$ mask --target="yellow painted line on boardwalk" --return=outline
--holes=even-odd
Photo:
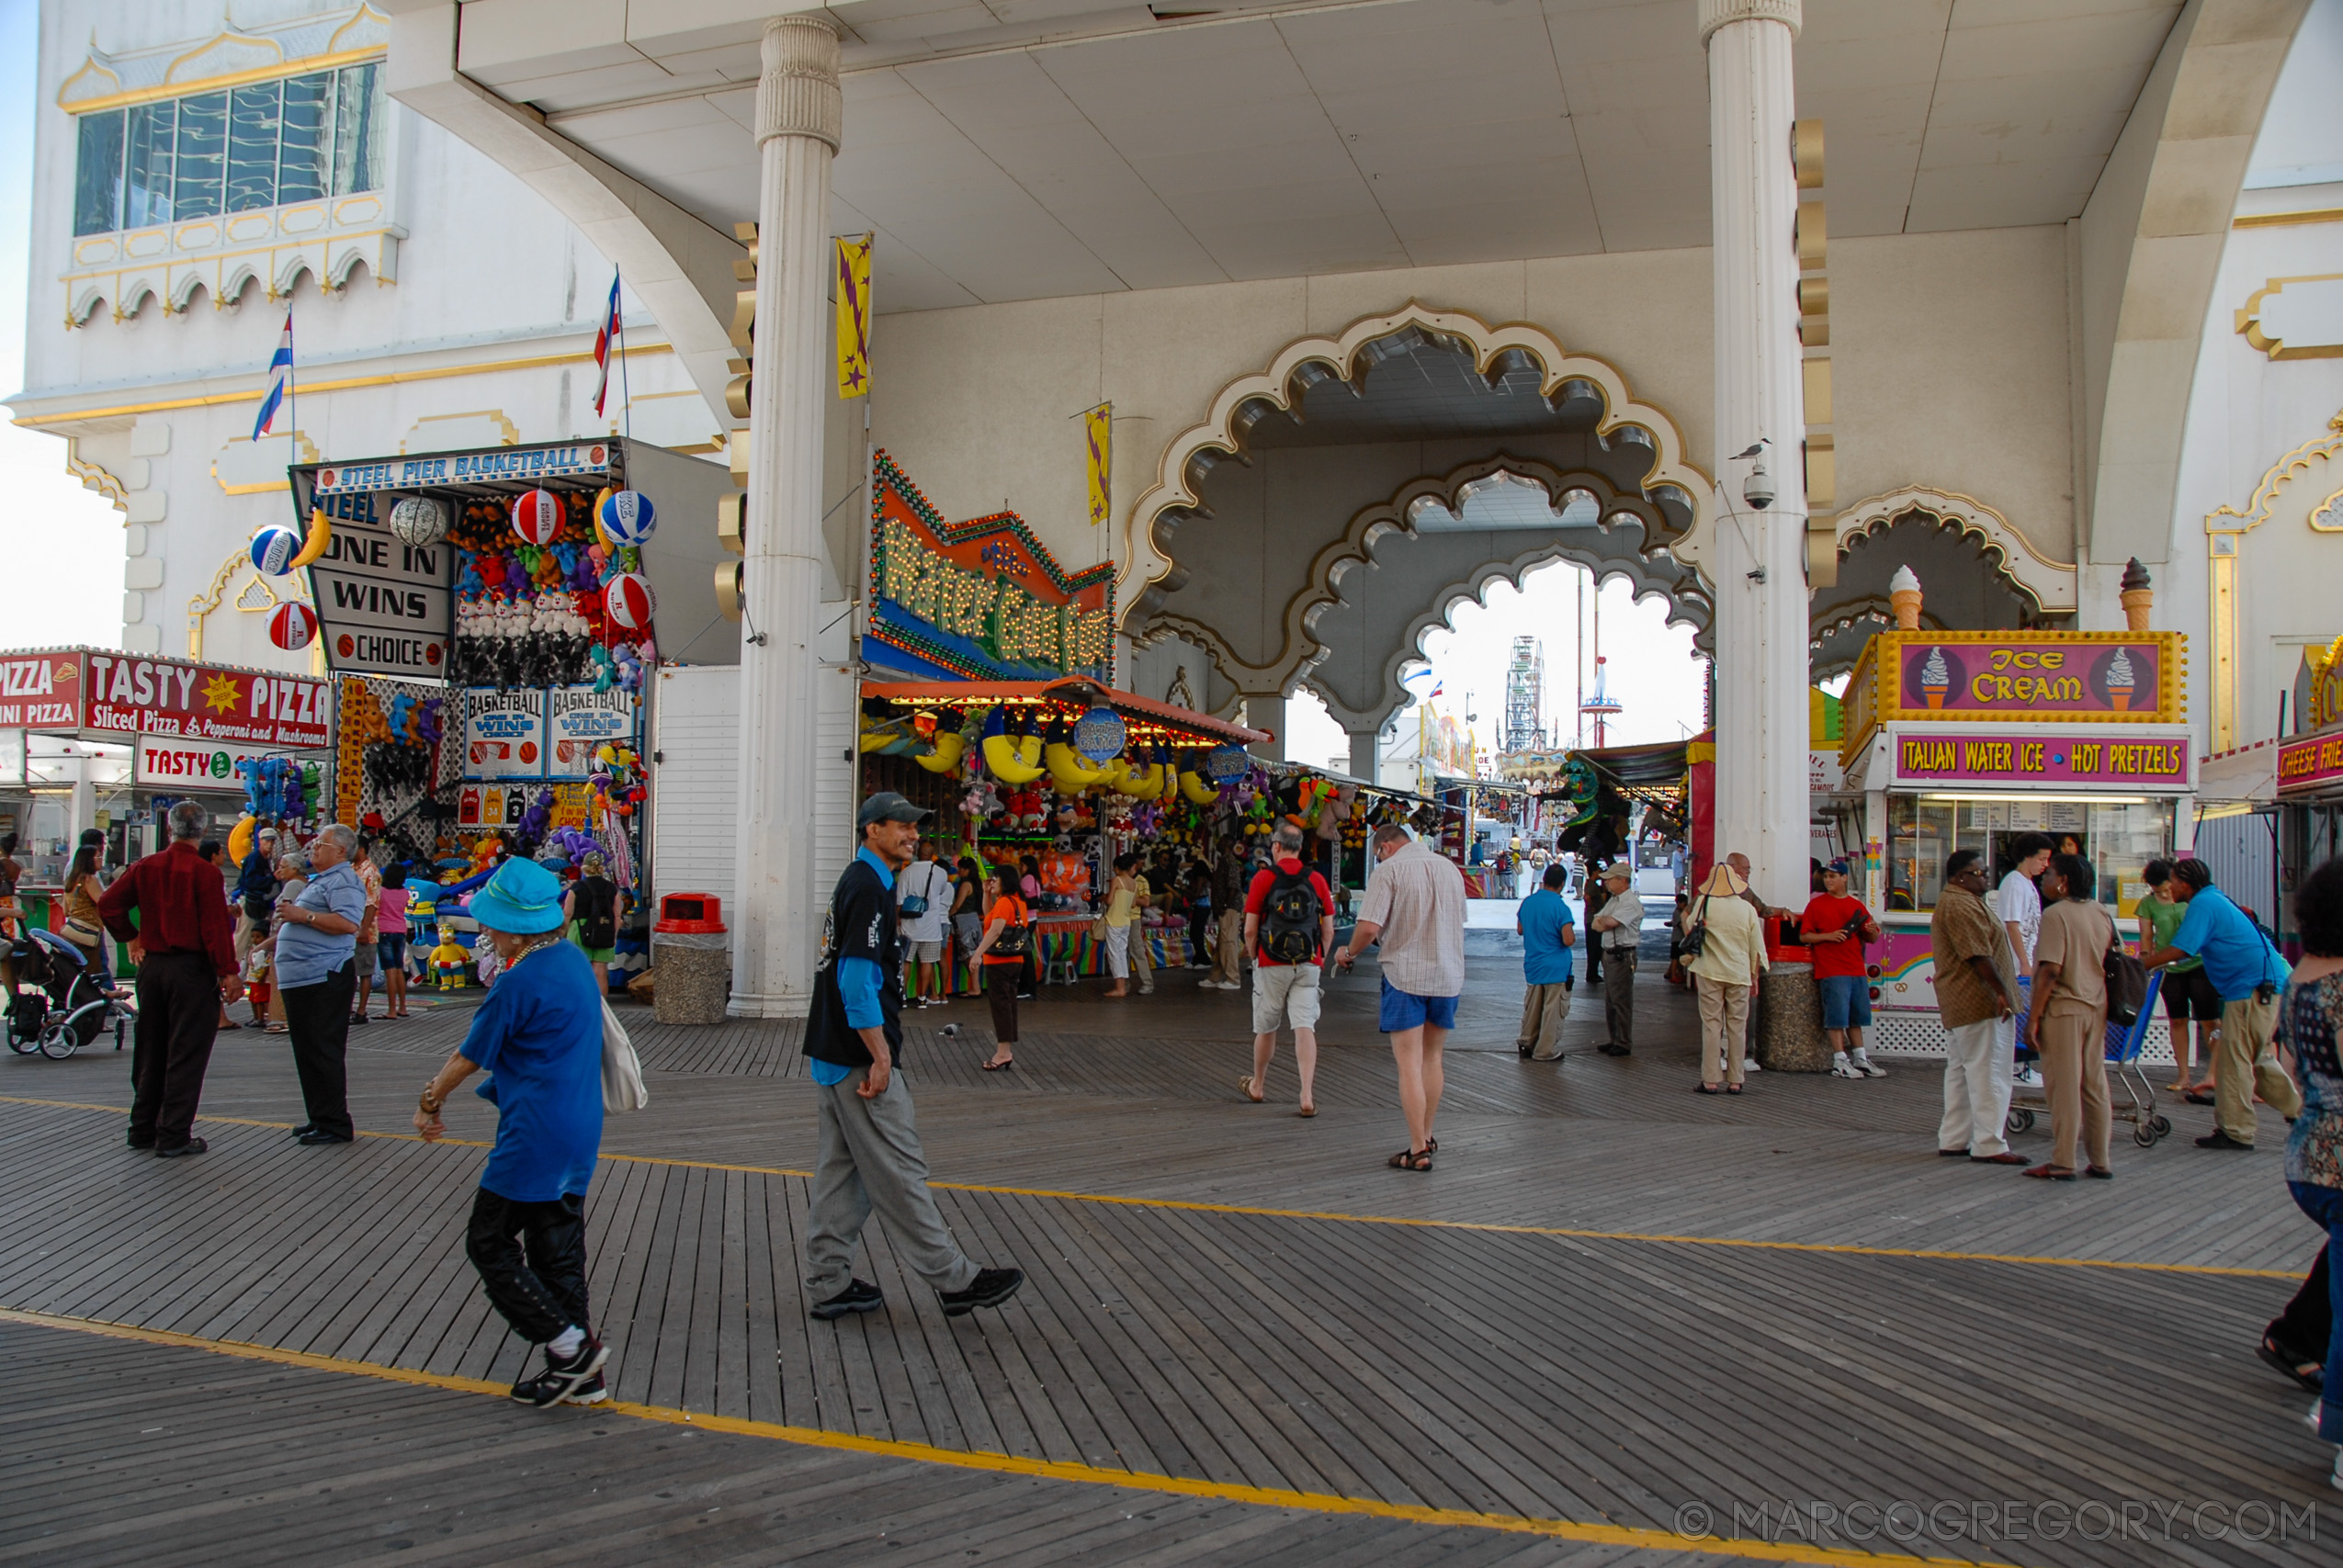
[[[2178,1263],[1880,1247],[1523,1224],[1243,1205],[1163,1198],[1090,1193],[1073,1190],[937,1181],[929,1183],[935,1190],[1166,1211],[1579,1240],[1736,1248],[1748,1250],[2065,1268],[2197,1276],[2299,1280],[2300,1271]],[[793,1168],[605,1153],[604,1161],[811,1179],[812,1172]],[[63,1109],[128,1113],[120,1107],[0,1096],[0,1104],[22,1104]],[[203,1121],[289,1130],[293,1123],[206,1116]],[[421,1143],[415,1134],[360,1131],[358,1136]],[[488,1143],[444,1138],[439,1143],[467,1147],[492,1147]]]
[[[805,1446],[1014,1475],[1259,1506],[1539,1536],[1585,1543],[1674,1551],[1694,1551],[1744,1559],[1831,1565],[1835,1568],[1889,1568],[1893,1565],[1958,1564],[1960,1568],[2007,1568],[2002,1564],[1941,1556],[1863,1551],[1680,1534],[1669,1530],[1455,1509],[1150,1473],[878,1438],[616,1400],[592,1408],[596,1416],[610,1414]],[[153,1345],[196,1349],[236,1359],[478,1395],[509,1397],[506,1386],[492,1382],[77,1317],[0,1308],[0,1321]]]

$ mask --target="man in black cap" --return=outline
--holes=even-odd
[[[806,1285],[813,1316],[825,1319],[875,1311],[884,1303],[878,1288],[852,1275],[853,1248],[875,1207],[905,1264],[937,1292],[946,1316],[1002,1304],[1016,1292],[1024,1279],[1020,1269],[980,1268],[961,1251],[934,1203],[908,1087],[893,1072],[902,1036],[900,1022],[900,951],[894,877],[910,863],[925,811],[894,792],[868,797],[857,817],[862,847],[839,879],[831,902],[806,1037],[809,1076],[816,1086],[819,1145],[806,1247]]]

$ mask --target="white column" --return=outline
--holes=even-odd
[[[1720,470],[1714,551],[1717,694],[1716,852],[1751,856],[1758,891],[1770,902],[1799,908],[1807,899],[1808,821],[1807,750],[1808,592],[1804,570],[1803,388],[1795,296],[1793,46],[1801,22],[1801,0],[1700,0],[1699,22],[1709,62],[1715,345],[1715,439]],[[1741,498],[1750,464],[1727,458],[1760,438],[1778,498],[1767,511],[1753,510]]]
[[[814,887],[817,694],[814,641],[821,580],[822,441],[830,351],[827,248],[832,163],[840,143],[842,113],[838,34],[817,16],[788,16],[768,22],[764,34],[756,121],[761,161],[759,263],[753,369],[744,622],[740,677],[739,874],[734,907],[726,911],[734,934],[731,1011],[739,1017],[803,1016],[808,1010],[827,888]]]
[[[1253,755],[1264,761],[1287,761],[1285,700],[1282,695],[1266,695],[1249,694],[1245,698],[1246,723],[1249,728],[1270,732],[1273,738],[1271,741],[1253,745],[1250,749]]]

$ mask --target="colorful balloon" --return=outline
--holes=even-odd
[[[284,576],[291,570],[291,562],[301,547],[301,539],[290,530],[280,526],[266,526],[255,535],[250,547],[251,558],[256,570],[270,576]]]
[[[270,640],[277,648],[289,651],[306,648],[315,637],[318,624],[317,616],[308,604],[296,601],[285,601],[268,616],[267,628]]]
[[[558,534],[564,521],[564,513],[559,498],[549,491],[536,489],[526,492],[511,502],[511,515],[514,531],[526,543],[539,546],[550,544]]]
[[[596,517],[603,533],[619,546],[639,546],[651,536],[655,527],[655,509],[648,497],[640,492],[628,491],[605,491],[597,505]]]
[[[604,591],[605,612],[613,625],[630,631],[647,631],[651,627],[655,607],[655,596],[648,579],[638,573],[620,573],[611,579]]]

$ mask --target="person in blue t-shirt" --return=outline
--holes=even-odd
[[[2174,863],[2170,895],[2187,908],[2170,946],[2147,953],[2143,963],[2155,969],[2191,957],[2202,957],[2203,973],[2224,1005],[2214,1056],[2215,1128],[2197,1146],[2213,1149],[2251,1149],[2256,1138],[2255,1094],[2290,1120],[2300,1112],[2301,1094],[2278,1061],[2273,1042],[2279,994],[2289,979],[2290,967],[2258,925],[2213,885],[2213,873],[2203,861],[2190,858]]]
[[[1563,1059],[1558,1039],[1569,1009],[1574,982],[1574,954],[1577,934],[1572,909],[1563,892],[1568,878],[1567,868],[1557,863],[1545,868],[1542,887],[1522,902],[1517,916],[1517,931],[1522,938],[1526,998],[1516,1047],[1522,1057],[1543,1061]]]
[[[609,1354],[588,1320],[583,1207],[602,1134],[602,1003],[591,965],[581,949],[563,941],[563,888],[554,874],[526,859],[507,860],[471,897],[468,912],[480,923],[502,964],[496,983],[476,1013],[463,1044],[424,1090],[413,1125],[426,1142],[445,1135],[442,1110],[447,1097],[476,1070],[491,1074],[475,1092],[498,1108],[497,1130],[469,1223],[466,1248],[492,1303],[523,1338],[546,1346],[545,1370],[515,1383],[512,1397],[538,1407],[607,1400],[603,1369]]]

